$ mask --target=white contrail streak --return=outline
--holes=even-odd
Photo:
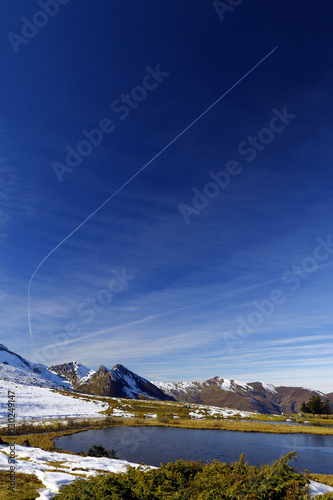
[[[98,207],[56,246],[46,255],[37,267],[31,277],[28,286],[28,319],[30,336],[32,339],[31,318],[31,299],[30,290],[32,281],[38,271],[44,262],[64,243],[101,209],[103,207],[120,192],[134,179],[157,158],[173,144],[195,124],[239,84],[272,54],[279,47],[275,47],[246,73],[210,106],[193,121],[180,133],[162,149],[150,160],[133,175],[119,188]]]

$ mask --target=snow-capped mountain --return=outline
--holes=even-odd
[[[174,400],[174,398],[166,394],[160,389],[147,380],[124,367],[123,365],[117,364],[109,371],[105,366],[101,365],[98,371],[97,371],[90,376],[83,379],[74,385],[75,389],[80,392],[89,393],[99,395],[116,397],[137,399],[144,398],[152,398],[162,400]]]
[[[59,365],[55,365],[48,368],[49,371],[67,379],[74,385],[81,383],[89,379],[95,372],[95,371],[88,368],[76,361],[71,361],[73,362],[66,363]]]
[[[19,355],[11,351],[6,347],[0,343],[0,381],[3,380],[17,383],[23,385],[33,385],[41,387],[58,388],[63,388],[70,389],[71,385],[70,381],[61,377],[58,375],[49,371],[45,365],[33,363],[28,361]]]
[[[257,411],[261,413],[295,413],[299,412],[303,401],[307,401],[313,395],[325,396],[333,403],[332,395],[325,395],[319,391],[298,387],[275,386],[275,385],[262,382],[247,383],[236,380],[224,379],[219,377],[215,377],[204,381],[166,383],[153,381],[152,383],[171,396],[179,401],[210,405],[214,406],[234,408],[245,411]]]
[[[166,394],[147,380],[143,378],[119,364],[116,365],[110,370],[103,365],[96,371],[89,369],[77,362],[72,362],[53,366],[48,369],[53,373],[66,378],[70,380],[74,389],[78,392],[98,395],[136,399],[141,397],[145,397],[164,400],[173,400],[174,398]]]

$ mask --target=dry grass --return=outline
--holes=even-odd
[[[329,428],[310,426],[295,426],[279,424],[267,424],[260,422],[252,422],[241,420],[213,419],[174,419],[167,416],[152,420],[148,420],[140,418],[127,418],[114,424],[119,426],[153,426],[176,427],[192,429],[216,429],[246,432],[258,432],[280,434],[294,434],[298,433],[307,434],[333,435],[333,428]]]
[[[333,487],[333,475],[319,474],[310,474],[310,479],[324,484],[329,486]]]
[[[13,493],[8,489],[9,485],[9,476],[8,472],[4,472],[0,471],[0,500],[33,500],[39,497],[39,495],[36,490],[40,488],[46,488],[43,484],[36,476],[27,474],[16,473],[15,477],[16,481],[15,491]]]
[[[327,428],[311,426],[295,426],[279,424],[267,424],[259,422],[252,422],[237,420],[239,421],[223,420],[191,420],[191,421],[179,419],[177,421],[172,423],[171,425],[176,427],[189,428],[212,429],[220,429],[233,431],[252,432],[274,433],[277,434],[295,434],[297,433],[308,434],[333,435],[333,428]]]

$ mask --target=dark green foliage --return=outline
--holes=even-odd
[[[92,445],[92,447],[88,449],[87,454],[87,456],[97,457],[101,457],[116,458],[116,455],[117,451],[112,449],[111,450],[107,450],[101,445]]]
[[[321,409],[323,414],[326,414],[328,416],[330,414],[332,414],[332,406],[329,400],[327,398],[323,404],[322,402],[322,407]]]
[[[321,414],[322,404],[320,396],[316,396],[315,398],[311,398],[311,407],[312,413],[317,414]]]
[[[307,404],[306,405],[305,401],[303,401],[301,407],[301,412],[304,413],[309,413],[309,408]]]
[[[158,469],[146,470],[142,467],[136,469],[129,467],[127,474],[111,474],[101,475],[89,480],[77,480],[72,485],[66,486],[55,496],[54,500],[186,500],[194,499],[203,500],[310,500],[307,487],[308,477],[297,472],[289,464],[290,459],[295,458],[297,454],[293,452],[278,460],[271,466],[267,465],[259,467],[251,466],[244,462],[245,455],[241,456],[238,462],[227,464],[216,461],[212,464],[203,465],[202,462],[197,462],[180,460],[174,463],[170,463]]]
[[[303,401],[301,408],[302,413],[311,413],[314,415],[319,415],[326,414],[327,416],[332,413],[332,406],[328,399],[326,399],[323,403],[319,395],[315,396],[311,396],[307,404]]]

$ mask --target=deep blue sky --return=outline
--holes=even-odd
[[[1,188],[0,192],[1,342],[27,358],[49,365],[75,359],[95,369],[102,363],[111,368],[117,362],[144,376],[167,381],[205,379],[216,375],[248,381],[260,380],[283,385],[301,385],[332,392],[332,290],[333,249],[318,248],[318,238],[329,243],[332,232],[332,108],[332,3],[324,0],[318,8],[311,2],[270,1],[254,2],[246,0],[220,18],[212,2],[171,0],[167,2],[69,0],[52,18],[37,13],[42,10],[36,1],[26,0],[4,4],[0,21],[1,68],[0,81]],[[113,129],[73,170],[56,175],[53,162],[65,164],[67,145],[74,149],[85,138],[81,131],[95,129],[105,117],[112,121]],[[95,210],[277,45],[277,49],[213,108],[52,253],[55,248]],[[220,187],[218,195],[193,207],[193,196],[207,188],[212,172],[226,171],[234,160],[229,186]],[[31,339],[28,324],[28,284],[38,265],[51,252],[31,281]],[[139,102],[130,99],[121,113],[117,102],[133,92]],[[164,75],[158,85],[147,73],[159,67]],[[31,33],[24,18],[44,25]],[[121,283],[114,280],[113,270],[131,278]],[[250,138],[259,137],[252,152],[248,150]],[[274,119],[284,111],[293,118]],[[135,89],[145,82],[152,90]],[[187,225],[178,206],[187,212]]]

